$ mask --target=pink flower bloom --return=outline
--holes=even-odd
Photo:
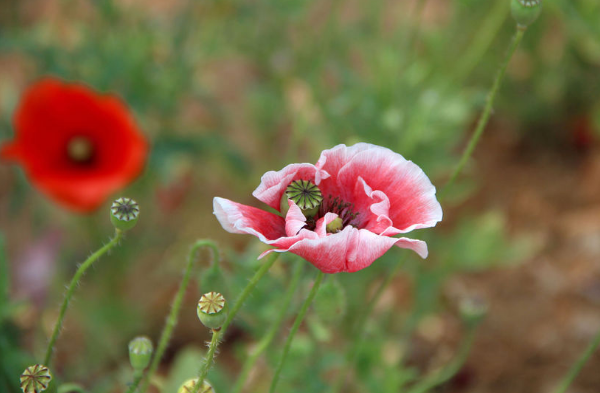
[[[322,200],[314,217],[298,206],[302,201],[294,201],[288,192],[283,200],[289,207],[285,217],[218,197],[213,200],[214,213],[224,229],[232,233],[251,234],[275,248],[265,251],[259,258],[273,252],[289,252],[299,255],[325,273],[355,272],[368,266],[394,245],[413,250],[424,259],[428,255],[426,242],[404,237],[391,237],[415,229],[435,226],[442,218],[441,207],[435,196],[436,189],[425,174],[417,165],[386,148],[364,143],[360,143],[350,147],[339,145],[323,152],[316,164],[291,164],[277,172],[271,171],[264,174],[258,187],[253,193],[256,198],[281,212],[280,203],[289,185],[296,180],[308,180],[320,189]]]

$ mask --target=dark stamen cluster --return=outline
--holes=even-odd
[[[355,225],[355,221],[360,212],[354,212],[354,204],[352,203],[345,202],[338,197],[332,197],[332,195],[328,195],[327,200],[322,203],[318,215],[322,217],[328,212],[337,214],[342,220],[343,226],[345,227],[349,225]]]

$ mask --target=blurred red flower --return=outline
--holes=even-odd
[[[415,164],[389,149],[365,143],[360,143],[353,146],[340,145],[324,151],[316,164],[291,164],[277,172],[271,171],[264,174],[258,187],[253,193],[256,198],[280,212],[282,216],[217,197],[213,201],[214,213],[224,229],[232,233],[251,234],[275,248],[267,250],[259,258],[271,252],[289,252],[299,255],[325,273],[352,272],[365,268],[394,245],[403,248],[411,249],[424,259],[428,253],[426,242],[404,237],[397,238],[393,236],[417,229],[435,226],[442,218],[442,209],[435,196],[436,190],[424,172]],[[308,207],[303,211],[297,203]]]
[[[122,188],[138,176],[143,169],[148,151],[148,144],[135,122],[125,103],[115,96],[100,94],[81,84],[67,83],[57,79],[48,77],[32,85],[23,96],[14,116],[15,140],[0,147],[0,158],[20,163],[34,186],[60,205],[77,212],[90,212],[97,208],[113,193]]]

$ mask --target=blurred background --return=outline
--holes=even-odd
[[[216,239],[222,251],[227,297],[234,298],[260,263],[256,258],[266,247],[253,237],[226,234],[212,214],[212,197],[219,196],[261,207],[251,194],[263,173],[296,162],[316,162],[321,151],[340,143],[368,142],[388,147],[421,166],[439,190],[460,157],[515,28],[507,0],[283,0],[1,0],[0,5],[0,142],[13,139],[12,115],[25,88],[46,74],[87,84],[100,91],[116,94],[126,101],[153,147],[143,175],[121,194],[137,199],[142,211],[139,224],[115,250],[89,271],[76,295],[57,346],[53,370],[61,380],[78,382],[91,392],[122,392],[131,375],[127,357],[127,341],[141,333],[157,340],[180,279],[189,245],[198,238]],[[344,316],[329,322],[311,314],[297,336],[280,385],[281,392],[324,392],[337,376],[353,337],[352,322],[390,271],[400,262],[403,267],[380,299],[366,327],[366,340],[344,392],[399,392],[452,361],[467,333],[459,303],[472,297],[486,303],[488,311],[465,362],[456,375],[432,392],[550,392],[600,328],[600,3],[596,0],[556,0],[545,2],[541,17],[530,27],[511,62],[488,127],[472,159],[443,201],[444,221],[435,228],[408,234],[428,241],[431,256],[423,261],[395,248],[362,272],[332,276],[345,290]],[[78,264],[112,235],[107,205],[92,215],[73,214],[53,204],[31,186],[20,167],[1,164],[0,169],[0,228],[8,261],[2,282],[10,287],[9,298],[0,300],[0,391],[18,392],[17,375],[43,353],[67,283]],[[262,281],[229,330],[210,378],[217,392],[229,392],[245,357],[273,317],[297,259],[286,255]],[[208,334],[197,320],[194,307],[203,290],[196,284],[186,295],[180,321],[159,373],[167,393],[196,372]],[[251,374],[245,392],[266,392],[288,328],[283,330]],[[594,354],[572,386],[571,392],[597,392],[600,387],[600,354]],[[305,262],[303,280],[286,324],[289,328],[317,270]],[[208,251],[199,257],[197,280],[212,259]]]

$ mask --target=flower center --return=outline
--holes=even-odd
[[[285,194],[287,198],[295,202],[295,203],[302,211],[307,218],[314,217],[319,210],[319,208],[323,199],[320,189],[312,182],[305,180],[296,180],[289,185],[286,189]]]
[[[328,195],[327,199],[322,203],[319,209],[318,216],[322,217],[328,212],[337,214],[339,219],[341,220],[341,227],[338,220],[335,226],[335,229],[330,232],[337,232],[349,225],[356,226],[355,220],[360,213],[358,212],[354,212],[354,204],[346,202],[336,196],[335,199],[332,195]]]
[[[67,155],[69,159],[78,164],[90,164],[93,160],[95,151],[94,146],[89,138],[82,136],[75,136],[68,141],[67,148]]]

